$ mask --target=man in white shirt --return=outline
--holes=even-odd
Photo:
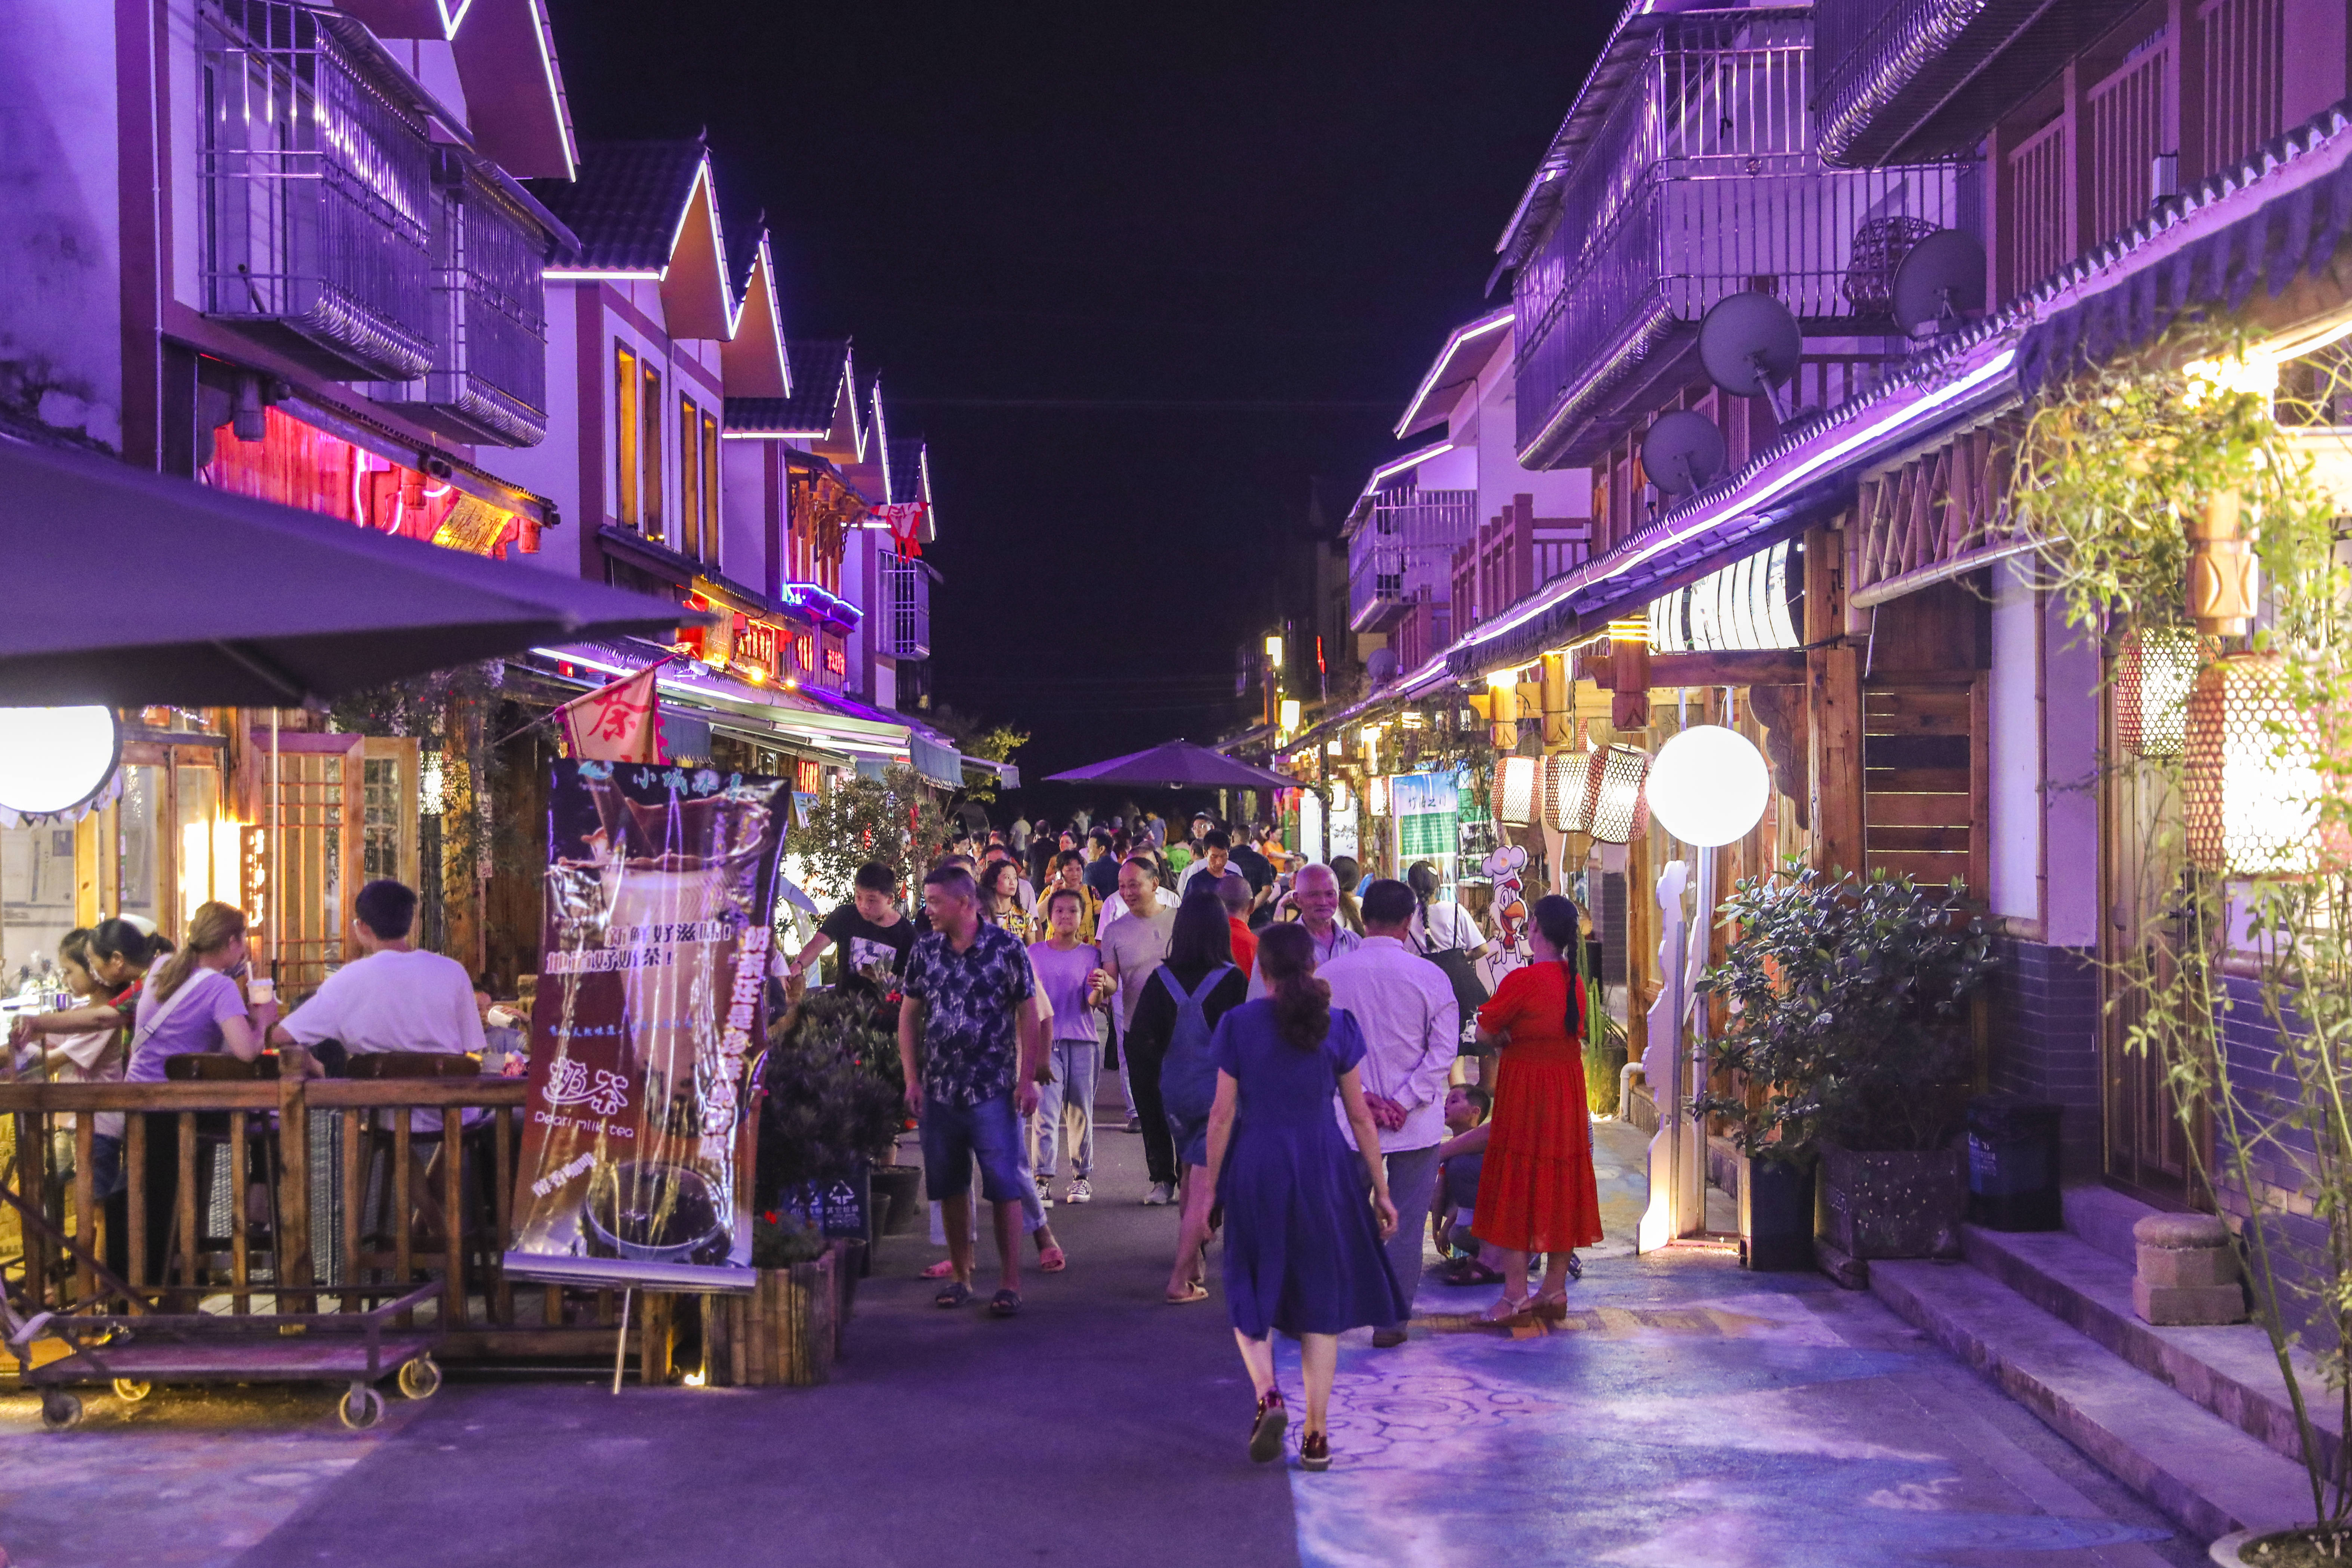
[[[1337,878],[1330,865],[1311,862],[1297,872],[1288,901],[1314,941],[1318,972],[1332,959],[1357,949],[1362,940],[1338,919],[1340,894]],[[1254,966],[1248,993],[1252,1000],[1268,995],[1263,976]]]
[[[1443,1113],[1450,1072],[1459,1049],[1460,1010],[1451,982],[1440,967],[1412,950],[1406,940],[1418,901],[1404,883],[1383,879],[1370,883],[1360,898],[1366,932],[1357,948],[1318,965],[1316,973],[1330,986],[1332,1007],[1351,1012],[1362,1030],[1368,1050],[1359,1070],[1366,1101],[1377,1129],[1399,1225],[1387,1248],[1391,1267],[1410,1305],[1421,1279],[1427,1212],[1435,1185],[1438,1146],[1449,1136]],[[1401,1322],[1377,1327],[1372,1343],[1382,1349],[1404,1343],[1405,1325]],[[1334,1100],[1343,1135],[1353,1145],[1353,1134]]]
[[[418,895],[402,883],[386,879],[368,883],[357,894],[349,930],[350,943],[361,956],[327,977],[317,992],[270,1030],[271,1042],[311,1047],[332,1039],[352,1055],[391,1052],[480,1053],[486,1043],[471,977],[457,960],[417,949],[411,938]],[[436,1134],[442,1126],[438,1111],[413,1112],[413,1131]],[[486,1112],[472,1111],[467,1120],[478,1120]]]

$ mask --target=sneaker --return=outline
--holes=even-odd
[[[1301,1469],[1310,1471],[1328,1471],[1331,1461],[1328,1433],[1315,1432],[1305,1435],[1300,1444],[1299,1458]]]
[[[1286,1410],[1279,1392],[1272,1392],[1258,1400],[1248,1446],[1249,1456],[1254,1462],[1267,1464],[1280,1456],[1287,1418]]]
[[[1089,1203],[1092,1196],[1089,1182],[1082,1177],[1074,1180],[1064,1195],[1064,1202],[1073,1205]]]
[[[1146,1206],[1168,1206],[1175,1200],[1173,1184],[1162,1182],[1153,1184],[1143,1202]]]
[[[1050,1209],[1055,1207],[1055,1201],[1041,1182],[1039,1188],[1038,1199],[1042,1209]]]

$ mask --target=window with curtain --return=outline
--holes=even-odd
[[[713,413],[707,410],[700,414],[701,467],[703,476],[702,493],[702,559],[716,567],[719,560],[719,518],[720,515],[719,439],[719,423]]]
[[[647,361],[643,367],[642,396],[640,401],[644,533],[649,539],[663,540],[664,493],[662,413],[662,379],[657,366]]]
[[[700,450],[698,437],[699,411],[694,399],[682,393],[679,397],[679,426],[681,524],[679,547],[686,555],[700,557],[697,525],[702,509],[701,496],[708,480],[700,460]]]
[[[615,511],[619,526],[633,530],[639,528],[641,517],[638,502],[638,468],[637,358],[627,347],[615,343],[614,423],[616,465],[614,490]]]

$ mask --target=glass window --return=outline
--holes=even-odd
[[[616,344],[614,433],[616,455],[615,495],[616,516],[621,528],[634,529],[639,527],[637,442],[638,438],[636,358],[628,348]]]

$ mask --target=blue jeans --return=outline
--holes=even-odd
[[[1055,1040],[1050,1057],[1054,1082],[1041,1086],[1036,1166],[1048,1180],[1055,1175],[1066,1107],[1076,1114],[1078,1128],[1070,1141],[1073,1176],[1080,1180],[1089,1177],[1094,1155],[1094,1103],[1102,1057],[1101,1045],[1088,1039]]]
[[[1034,1183],[1024,1183],[1021,1156],[1024,1139],[1010,1090],[1003,1093],[970,1106],[952,1105],[927,1096],[922,1108],[919,1138],[925,1167],[927,1196],[935,1202],[969,1195],[972,1160],[981,1163],[982,1197],[991,1203],[1018,1201],[1024,1197],[1024,1185],[1034,1195]]]

